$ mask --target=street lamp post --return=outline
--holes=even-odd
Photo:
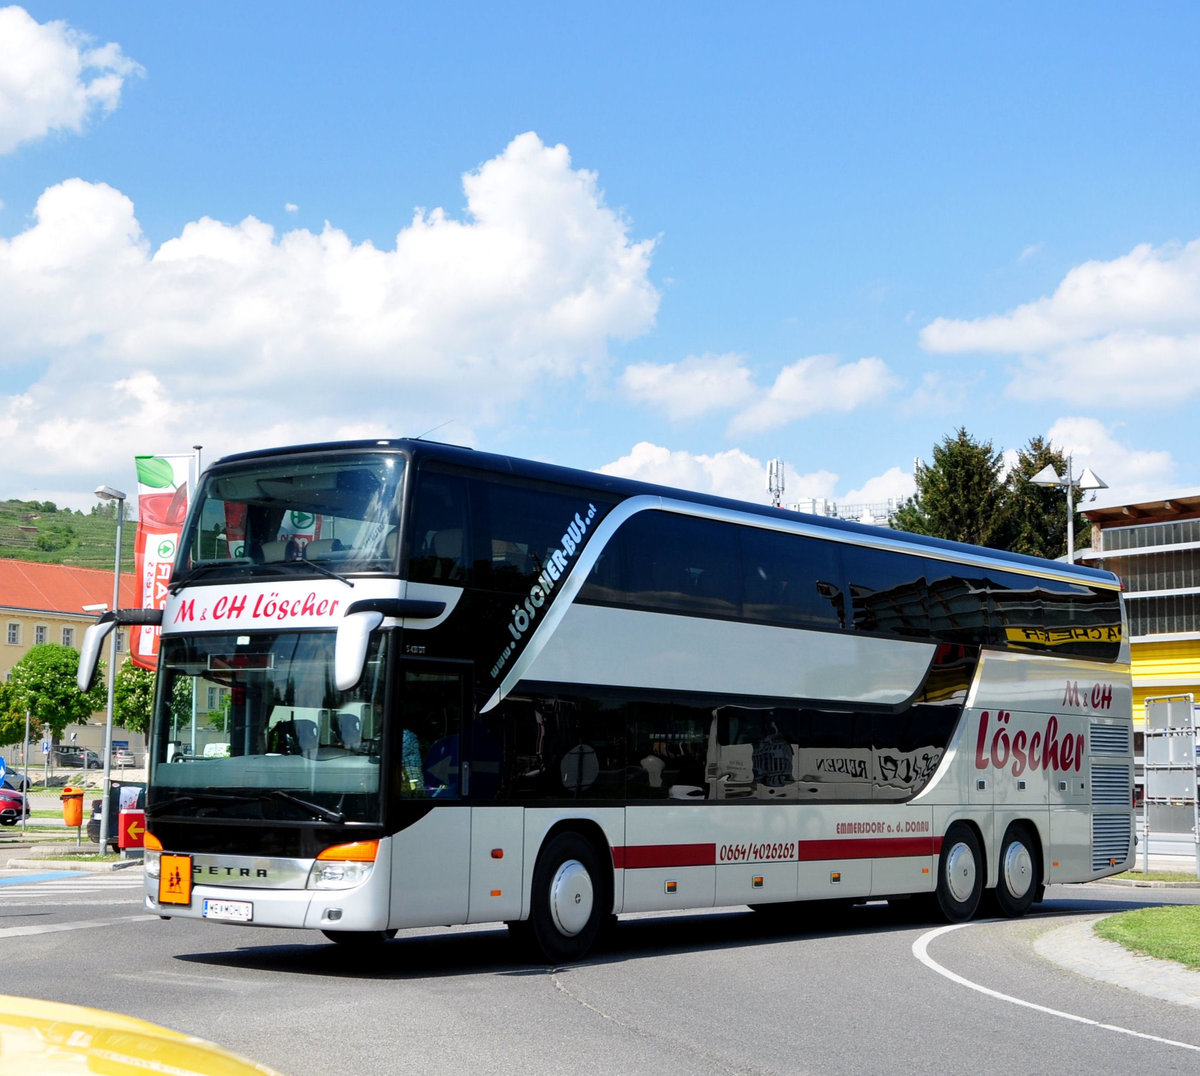
[[[119,626],[115,626],[110,636],[110,657],[108,674],[105,734],[104,744],[100,832],[99,840],[101,855],[107,850],[110,816],[111,757],[114,716],[114,692]],[[93,492],[100,500],[115,503],[117,521],[112,608],[115,612],[119,608],[120,597],[119,593],[124,505],[126,494],[109,486],[101,485]]]
[[[1050,487],[1056,486],[1066,488],[1067,521],[1067,556],[1069,562],[1074,563],[1074,490],[1084,490],[1108,488],[1107,484],[1092,472],[1090,468],[1086,468],[1077,480],[1073,478],[1072,459],[1068,454],[1065,475],[1060,476],[1051,464],[1047,464],[1043,469],[1029,479],[1031,483],[1041,486]]]

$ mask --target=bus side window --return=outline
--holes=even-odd
[[[462,584],[466,580],[466,561],[464,555],[464,536],[467,532],[467,495],[465,482],[459,477],[431,472],[421,474],[414,501],[414,518],[411,530],[408,578],[414,581]]]

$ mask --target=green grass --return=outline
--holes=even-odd
[[[43,503],[0,499],[0,557],[112,570],[114,561],[115,519],[111,512],[100,507],[95,515],[48,507]],[[136,527],[132,518],[127,518],[122,535],[122,571],[132,571],[133,549]],[[136,510],[136,493],[131,507],[126,507],[129,514]]]
[[[1170,906],[1140,909],[1116,915],[1099,921],[1094,928],[1097,935],[1139,953],[1179,963],[1200,971],[1200,906]]]
[[[1170,871],[1127,871],[1112,877],[1126,880],[1141,881],[1186,882],[1200,883],[1200,878],[1194,873],[1190,873]]]

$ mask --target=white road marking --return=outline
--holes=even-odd
[[[0,928],[0,939],[11,937],[28,936],[107,926],[158,919],[158,915],[144,914],[145,915],[127,916],[106,919],[81,921],[31,926]]]
[[[951,971],[935,961],[928,953],[928,944],[941,935],[966,926],[977,925],[968,922],[948,925],[926,932],[913,943],[912,950],[917,959],[932,970],[953,982],[992,998],[1023,1007],[1055,1017],[1144,1040],[1188,1050],[1200,1053],[1200,1045],[1177,1041],[1103,1022],[1048,1007],[996,991],[967,979]]]

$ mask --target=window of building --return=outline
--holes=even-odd
[[[8,622],[7,627],[6,640],[9,645],[20,645],[20,624],[17,622]]]
[[[70,647],[74,647],[74,631],[73,627],[67,626],[62,627],[62,645]]]
[[[126,644],[125,640],[124,633],[118,629],[115,634],[116,644],[116,651],[120,653],[124,652]]]
[[[35,645],[41,645],[46,643],[48,639],[48,628],[44,625],[35,625]]]

